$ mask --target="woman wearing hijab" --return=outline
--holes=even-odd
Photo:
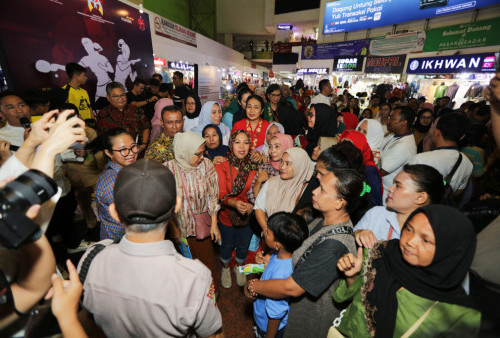
[[[191,94],[186,97],[185,109],[186,109],[184,120],[184,131],[190,131],[198,125],[199,121],[199,117],[202,107],[200,99],[196,94]]]
[[[255,204],[255,211],[257,220],[263,231],[267,229],[267,218],[279,211],[289,212],[293,211],[314,171],[314,165],[307,154],[303,149],[295,147],[287,150],[283,154],[280,166],[280,174],[269,179],[262,187],[257,197]]]
[[[218,126],[213,124],[209,124],[204,127],[202,131],[202,136],[206,139],[206,144],[205,157],[211,160],[214,165],[221,162],[225,161],[225,157],[229,150],[228,146],[222,144],[222,134]]]
[[[203,128],[207,125],[214,124],[218,126],[222,134],[222,144],[227,145],[229,140],[230,133],[230,129],[225,124],[221,123],[222,119],[222,111],[221,107],[219,103],[215,101],[208,101],[202,106],[201,111],[199,118],[198,125],[192,129],[192,131],[202,135]]]
[[[358,124],[359,124],[359,120],[357,116],[351,113],[347,112],[342,112],[338,115],[337,120],[344,123],[346,127],[345,130],[355,130]]]
[[[231,135],[226,161],[219,163],[215,166],[219,181],[219,198],[223,209],[218,215],[222,240],[220,254],[220,258],[223,265],[221,282],[224,288],[230,288],[232,284],[229,266],[233,251],[236,247],[236,261],[237,265],[243,265],[246,259],[248,249],[253,233],[247,221],[253,211],[253,205],[248,201],[247,192],[251,188],[251,184],[258,168],[257,164],[251,161],[250,154],[250,137],[245,130],[234,130]],[[246,281],[246,276],[238,272],[236,266],[235,272],[238,286],[242,286]],[[238,224],[232,224],[235,220]]]
[[[269,143],[273,136],[274,137],[277,133],[285,134],[284,128],[280,123],[276,122],[271,122],[267,128],[266,132],[266,136],[265,143],[254,150],[254,152],[257,152],[262,153],[267,156],[269,155]]]
[[[217,173],[211,161],[203,156],[205,149],[205,139],[193,132],[176,133],[173,141],[174,159],[167,162],[165,166],[171,170],[175,177],[177,185],[177,194],[183,197],[183,203],[177,217],[178,222],[182,237],[186,238],[193,258],[197,258],[211,270],[213,278],[217,278],[215,251],[211,241],[220,242],[221,236],[217,222],[217,214],[220,209],[218,201],[219,197],[219,189]]]
[[[366,182],[370,187],[370,191],[368,195],[373,206],[379,206],[383,205],[382,195],[383,191],[382,178],[379,170],[375,163],[373,154],[368,144],[365,136],[360,132],[351,130],[347,131],[344,131],[339,140],[339,142],[346,141],[352,142],[356,148],[360,150],[363,157],[363,162],[365,166],[365,176]]]
[[[358,125],[356,130],[362,133],[366,136],[367,141],[373,154],[375,163],[380,170],[381,167],[381,150],[383,145],[384,135],[384,131],[382,126],[378,120],[372,119],[363,119]]]
[[[269,161],[259,164],[259,170],[252,183],[252,188],[248,192],[248,198],[251,203],[255,203],[255,198],[259,193],[262,185],[271,177],[279,175],[280,171],[279,171],[282,155],[284,152],[293,146],[293,141],[291,136],[279,133],[271,138],[269,146]]]
[[[173,100],[166,98],[162,98],[156,102],[154,108],[155,112],[153,117],[151,121],[152,127],[150,138],[150,142],[148,143],[152,144],[155,140],[157,138],[160,136],[163,130],[162,115],[162,111],[164,107],[174,105]]]
[[[423,140],[428,134],[433,121],[433,110],[425,108],[418,112],[418,116],[414,125],[413,132],[415,138],[415,142],[417,145],[417,152],[419,153],[423,151]]]
[[[470,302],[461,285],[470,267],[476,246],[476,236],[473,226],[468,218],[455,208],[439,205],[428,205],[414,211],[408,218],[402,229],[401,238],[377,243],[372,249],[363,251],[359,248],[357,258],[351,253],[343,256],[336,265],[346,276],[334,292],[333,297],[338,303],[353,299],[336,329],[345,336],[352,337],[414,337],[457,336],[470,337],[477,336],[480,325],[481,313],[469,307]]]
[[[319,103],[311,106],[307,116],[307,124],[309,128],[306,138],[307,143],[304,148],[310,157],[311,156],[315,147],[316,147],[320,137],[335,137],[337,129],[337,118],[335,110],[328,105]]]

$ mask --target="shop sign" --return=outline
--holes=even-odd
[[[293,29],[293,25],[289,24],[278,24],[277,29],[280,30],[291,30]]]
[[[154,65],[157,66],[166,66],[167,61],[165,60],[167,59],[162,58],[154,57]]]
[[[365,68],[365,73],[384,73],[401,74],[403,71],[406,58],[406,55],[398,55],[394,56],[385,56],[379,57],[373,56],[367,57]]]
[[[162,17],[155,15],[154,20],[155,32],[156,34],[167,38],[193,47],[197,47],[196,32],[193,31]]]
[[[314,74],[321,75],[325,75],[329,73],[329,68],[302,68],[297,70],[297,74],[301,75]]]
[[[370,44],[370,39],[363,39],[359,40],[355,40],[351,41],[334,43],[318,44],[306,46],[302,46],[302,59],[334,59],[335,57],[347,55],[366,55]]]
[[[278,42],[273,44],[273,53],[288,53],[292,52],[292,47],[295,46],[310,45],[315,44],[315,41],[301,41],[297,42],[285,43]]]
[[[435,57],[417,58],[413,58],[409,60],[406,72],[409,74],[437,74],[444,73],[448,74],[455,73],[470,73],[493,72],[495,71],[495,53],[485,53],[481,54],[458,55]]]
[[[194,65],[189,64],[185,63],[175,62],[169,61],[168,65],[170,69],[174,69],[188,71],[194,71]]]
[[[335,33],[368,29],[381,26],[395,25],[399,23],[424,19],[465,11],[498,4],[498,0],[400,0],[344,0],[327,2],[325,6],[323,28],[323,34]]]
[[[357,56],[352,57],[339,57],[334,59],[333,67],[333,71],[342,72],[359,72],[362,70],[364,57],[362,56]]]
[[[378,56],[387,56],[412,53],[419,53],[423,51],[426,38],[426,33],[422,31],[414,32],[399,34],[388,35],[382,38],[376,38],[371,40],[370,47],[370,54]]]
[[[432,29],[427,32],[427,39],[424,48],[424,52],[456,49],[471,48],[487,46],[500,45],[500,20],[497,18],[471,23],[449,26],[440,28]]]

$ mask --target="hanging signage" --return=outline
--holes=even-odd
[[[196,32],[193,31],[162,17],[155,15],[154,19],[155,33],[160,36],[188,45],[193,47],[197,47]]]
[[[321,75],[325,75],[329,73],[329,68],[300,68],[302,69],[297,69],[297,74],[301,75],[314,74]]]
[[[193,65],[186,63],[177,62],[169,61],[168,66],[171,69],[181,70],[188,71],[194,71],[194,65]]]
[[[385,56],[379,57],[373,56],[367,57],[365,68],[365,73],[384,73],[401,74],[403,71],[406,58],[406,55],[398,55],[394,56]]]
[[[427,39],[424,48],[424,52],[455,49],[471,48],[487,46],[500,45],[500,20],[497,18],[471,23],[449,26],[440,28],[432,29],[427,32]]]
[[[387,56],[412,53],[419,53],[423,51],[424,45],[426,38],[426,33],[422,31],[418,32],[413,32],[398,34],[388,35],[382,38],[377,39],[377,38],[371,40],[370,47],[370,54],[378,56]]]
[[[302,59],[332,59],[339,56],[348,55],[366,55],[367,53],[370,41],[369,39],[362,39],[360,40],[355,40],[351,41],[334,43],[318,44],[306,46],[302,46]]]
[[[3,4],[0,14],[0,37],[5,53],[1,59],[1,67],[7,78],[9,87],[22,94],[27,88],[44,87],[60,87],[66,84],[69,80],[65,71],[65,64],[72,62],[78,63],[87,69],[88,82],[83,86],[88,92],[91,100],[106,96],[106,85],[114,80],[130,87],[137,77],[147,79],[154,73],[153,52],[148,14],[117,0],[101,0],[97,1],[81,0],[66,1],[62,0],[16,0]]]
[[[289,24],[278,24],[277,29],[280,30],[291,30],[293,29],[293,25]]]
[[[166,66],[167,60],[163,58],[154,57],[154,65],[157,66]]]
[[[222,85],[222,71],[219,67],[211,66],[203,66],[198,68],[198,94],[200,98],[202,104],[208,101],[218,101],[220,94],[220,89]]]
[[[456,55],[436,57],[417,58],[413,58],[409,60],[406,73],[411,74],[439,74],[444,73],[448,74],[457,73],[470,73],[495,72],[495,53],[484,53],[482,54]]]
[[[381,26],[393,25],[398,23],[430,18],[437,16],[456,13],[460,12],[498,4],[498,0],[387,0],[371,0],[367,1],[353,0],[343,0],[341,1],[334,1],[326,3],[323,27],[323,34],[327,34],[359,30],[368,29]]]
[[[346,56],[348,57],[339,57],[334,59],[333,67],[333,71],[342,72],[359,72],[362,70],[364,58],[363,56],[356,56],[352,57]]]

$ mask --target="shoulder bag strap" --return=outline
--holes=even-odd
[[[323,234],[318,237],[306,250],[297,262],[296,267],[305,261],[312,251],[329,237],[335,235],[342,234],[346,234],[353,235],[353,231],[352,227],[342,226],[341,226],[330,230]]]
[[[429,315],[434,307],[439,303],[439,301],[435,301],[426,311],[401,337],[402,338],[409,338],[419,327],[425,320]]]
[[[96,244],[93,248],[87,255],[82,263],[79,274],[79,278],[82,285],[84,285],[84,283],[90,267],[90,265],[93,260],[97,255],[98,254],[109,245],[112,244],[116,244],[120,241],[119,240],[115,240],[114,242],[106,245],[104,244]]]
[[[453,167],[451,171],[444,179],[448,185],[449,184],[450,184],[452,178],[456,171],[460,165],[462,161],[462,157],[463,157],[461,153],[459,151],[459,156]]]
[[[301,197],[304,190],[308,183],[309,182],[305,182],[302,187],[300,192],[295,202],[294,208],[295,208],[300,200]]]

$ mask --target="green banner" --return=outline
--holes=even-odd
[[[485,46],[500,45],[500,18],[496,18],[477,22],[465,24],[456,25],[428,30],[423,51],[425,52],[468,48],[481,47]]]

